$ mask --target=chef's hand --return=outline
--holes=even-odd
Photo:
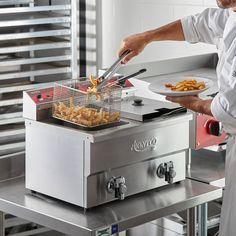
[[[201,99],[197,96],[188,96],[174,97],[168,96],[167,95],[166,100],[176,103],[178,103],[182,106],[186,108],[194,111],[200,113],[212,116],[211,108],[211,104],[212,100],[203,100]]]
[[[141,33],[133,35],[132,35],[124,39],[123,40],[120,47],[118,54],[120,57],[126,50],[130,50],[130,53],[124,58],[123,63],[127,63],[129,61],[134,57],[140,54],[144,49],[149,42],[150,42],[149,39],[148,33],[144,32],[145,33]]]

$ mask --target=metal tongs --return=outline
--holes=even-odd
[[[148,70],[144,68],[136,72],[124,77],[123,76],[114,81],[114,82],[106,84],[105,87],[109,86],[110,87],[111,87],[117,84],[120,85],[121,85],[125,84],[126,80],[130,79],[131,78],[135,77],[146,72]]]
[[[97,91],[101,90],[101,89],[112,77],[121,66],[122,65],[122,61],[130,52],[130,50],[128,50],[124,52],[112,65],[103,75],[98,78],[100,82],[97,87]]]

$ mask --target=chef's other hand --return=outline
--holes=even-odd
[[[211,104],[212,100],[203,100],[201,99],[197,96],[186,96],[176,97],[168,96],[167,95],[166,100],[176,103],[179,103],[181,106],[199,113],[201,113],[212,116],[211,108]]]
[[[145,33],[140,33],[138,34],[132,35],[126,38],[124,38],[121,44],[120,48],[118,52],[119,58],[126,50],[130,50],[130,53],[124,58],[123,63],[127,63],[129,61],[134,57],[140,54],[149,42],[148,37],[149,36]]]

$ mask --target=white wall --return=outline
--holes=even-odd
[[[125,36],[157,27],[183,17],[184,16],[198,13],[209,7],[216,7],[216,0],[102,0],[102,48],[100,52],[103,57],[101,65],[103,67],[107,67],[115,60],[117,51],[121,41]],[[211,45],[201,44],[192,45],[185,42],[157,42],[159,43],[154,43],[147,47],[143,54],[136,58],[130,63],[137,63],[160,60],[210,52],[215,51],[215,47]]]

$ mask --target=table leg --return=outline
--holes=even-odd
[[[197,207],[195,207],[188,209],[187,212],[187,236],[197,236]]]
[[[0,236],[5,236],[5,225],[4,227],[5,221],[5,214],[2,212],[0,212]]]
[[[201,236],[207,236],[207,228],[208,212],[208,204],[206,203],[203,204],[198,206],[198,235]]]

